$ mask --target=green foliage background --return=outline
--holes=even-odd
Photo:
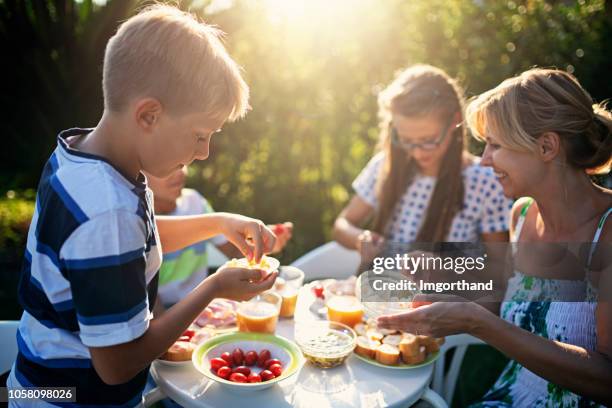
[[[607,78],[612,69],[612,13],[603,0],[582,1],[390,0],[383,2],[371,0],[329,2],[288,0],[301,8],[298,15],[273,13],[266,0],[196,1],[176,2],[227,32],[226,46],[243,67],[252,92],[252,112],[242,121],[228,126],[214,138],[210,160],[192,165],[188,184],[206,194],[216,209],[239,212],[272,222],[291,219],[296,225],[295,239],[284,255],[286,262],[329,239],[332,222],[351,194],[350,183],[372,154],[377,139],[376,94],[391,79],[396,71],[417,61],[438,65],[460,79],[472,96],[531,66],[554,66],[573,71],[598,101],[612,96],[612,82]],[[0,162],[0,193],[36,187],[42,166],[55,144],[55,135],[63,128],[95,125],[102,111],[101,70],[104,45],[119,23],[147,2],[111,0],[103,4],[87,1],[0,1],[0,34],[3,54],[0,131],[5,141]],[[471,147],[476,152],[480,149],[474,142]]]
[[[274,0],[178,0],[173,3],[192,11],[229,34],[225,42],[232,56],[242,65],[252,93],[251,104],[253,108],[245,120],[225,127],[213,140],[210,159],[190,167],[189,184],[203,193],[217,210],[238,212],[272,222],[290,220],[295,223],[294,239],[281,258],[286,263],[329,239],[332,222],[351,195],[350,183],[373,154],[377,139],[376,94],[401,68],[420,62],[438,65],[460,80],[471,97],[532,66],[554,66],[573,72],[598,102],[612,96],[612,6],[603,0],[558,1],[552,0],[495,1],[487,0],[330,0],[283,0],[275,5],[292,3],[300,10],[283,14],[287,6],[270,8]],[[101,72],[105,44],[121,22],[149,2],[133,0],[0,0],[0,132],[3,142],[0,157],[0,319],[19,317],[15,289],[34,193],[43,166],[55,145],[55,138],[60,129],[95,126],[102,112]],[[488,381],[480,381],[480,389],[464,391],[471,395],[481,395]],[[470,148],[477,154],[482,147],[472,141]],[[598,181],[610,187],[610,175]],[[485,360],[478,356],[480,369]],[[496,370],[487,373],[493,380]]]

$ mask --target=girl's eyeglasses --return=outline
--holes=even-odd
[[[413,143],[401,140],[395,127],[391,125],[391,139],[392,145],[399,147],[405,150],[412,150],[418,148],[425,150],[433,150],[437,148],[444,140],[449,132],[454,116],[454,114],[449,117],[438,138],[419,143]],[[462,126],[462,123],[458,123],[453,129],[454,130]]]

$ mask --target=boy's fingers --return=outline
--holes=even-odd
[[[258,269],[250,269],[244,268],[243,271],[242,275],[241,280],[251,282],[258,282],[262,280],[265,275],[266,272],[262,270]]]
[[[235,245],[246,258],[250,260],[252,256],[252,251],[250,247],[244,239],[240,236],[236,236],[232,234],[229,238],[231,242]]]
[[[273,272],[264,278],[258,281],[253,281],[250,285],[250,290],[254,293],[260,293],[269,289],[273,286],[277,276],[278,272]]]
[[[253,244],[253,260],[257,263],[259,263],[263,254],[262,226],[258,223],[254,223],[250,225],[250,234],[249,234]]]
[[[262,233],[264,246],[263,251],[263,252],[268,253],[272,252],[275,246],[277,239],[276,235],[273,233],[271,229],[264,225],[263,226]]]

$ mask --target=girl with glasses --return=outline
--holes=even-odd
[[[337,218],[334,227],[334,238],[343,245],[360,251],[363,265],[368,264],[382,249],[386,240],[398,243],[451,241],[458,242],[491,241],[507,241],[508,217],[511,201],[505,198],[492,170],[480,166],[477,159],[467,152],[464,146],[465,129],[462,125],[464,101],[463,92],[459,85],[442,70],[429,65],[417,65],[404,70],[379,96],[380,137],[379,152],[372,158],[352,184],[356,194]]]

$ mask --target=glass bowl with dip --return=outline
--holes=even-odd
[[[318,367],[326,369],[341,365],[353,351],[356,345],[356,334],[354,330],[343,324],[330,321],[306,321],[296,323],[294,337],[304,356],[309,362]]]

